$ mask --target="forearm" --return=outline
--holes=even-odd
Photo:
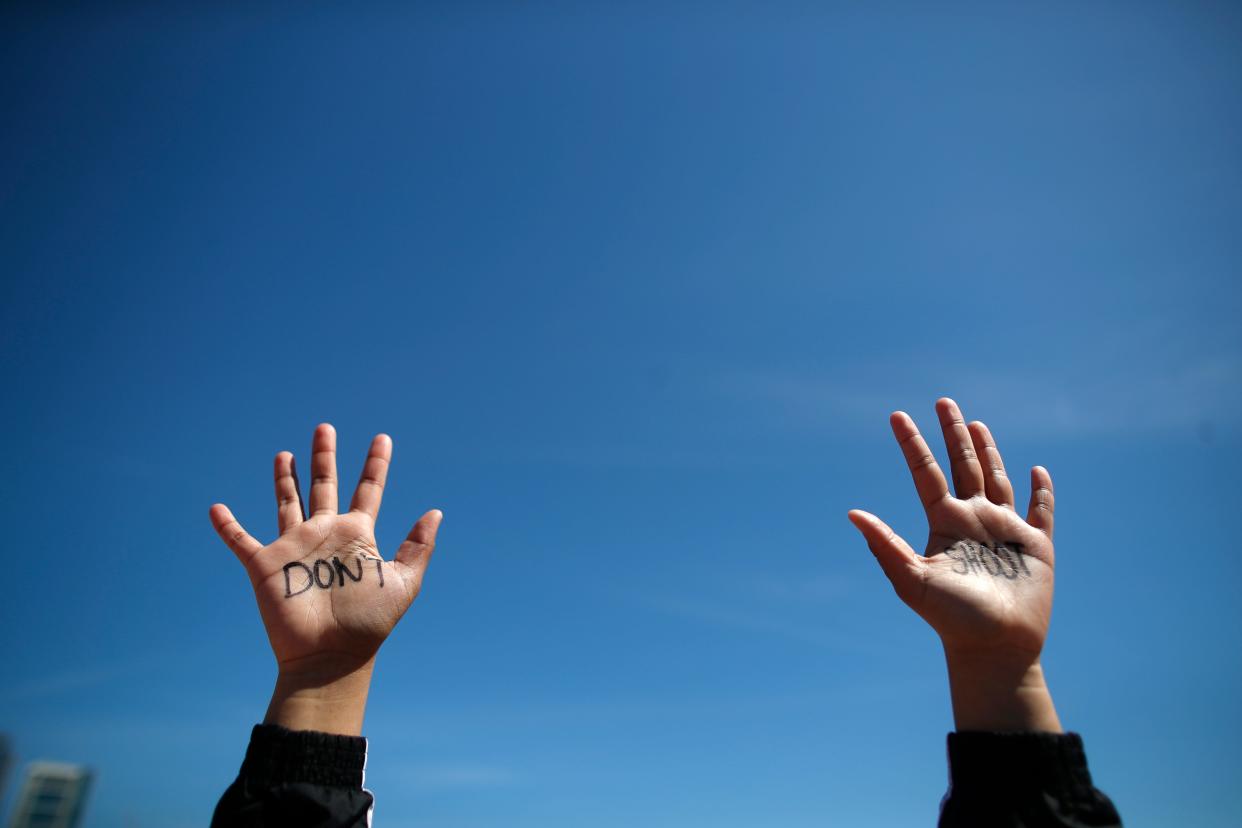
[[[282,665],[264,721],[267,725],[277,725],[293,731],[311,731],[360,737],[374,664],[373,657],[364,661],[348,660],[304,660],[295,664]]]
[[[945,647],[956,730],[949,736],[950,790],[943,803],[939,828],[962,828],[985,825],[1007,828],[1085,828],[1089,826],[1120,826],[1120,819],[1111,801],[1093,786],[1080,736],[1063,731],[1036,655],[957,652]]]
[[[1004,654],[955,651],[946,645],[945,650],[956,731],[1062,733],[1062,729],[1037,654]]]

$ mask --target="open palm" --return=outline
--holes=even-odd
[[[247,569],[273,650],[282,669],[327,659],[365,661],[373,656],[418,594],[442,515],[434,509],[421,517],[390,561],[382,559],[373,534],[392,452],[392,441],[384,434],[374,438],[348,513],[339,515],[335,431],[327,424],[317,427],[312,444],[312,480],[308,517],[304,509],[292,454],[283,451],[274,459],[279,538],[266,546],[250,536],[222,503],[211,507],[211,519],[216,531]]]
[[[1035,467],[1031,474],[1032,491],[1026,519],[1015,513],[1013,489],[992,436],[983,422],[965,423],[956,403],[945,397],[936,406],[951,464],[955,492],[951,495],[945,477],[911,417],[900,411],[889,418],[894,434],[903,451],[928,520],[929,537],[922,557],[880,519],[862,510],[850,511],[850,519],[860,530],[900,598],[935,629],[948,649],[963,652],[1014,652],[1039,656],[1047,633],[1053,596],[1054,554],[1052,540],[1054,503],[1051,477],[1043,467]]]

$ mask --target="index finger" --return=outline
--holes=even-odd
[[[890,417],[890,426],[903,452],[917,491],[925,509],[929,509],[949,495],[947,482],[931,451],[911,417],[903,411],[896,411]]]

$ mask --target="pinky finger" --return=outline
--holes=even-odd
[[[1028,524],[1044,532],[1049,538],[1053,536],[1055,501],[1052,478],[1046,468],[1036,465],[1031,471],[1031,493],[1026,520]]]
[[[212,524],[220,538],[233,552],[243,565],[248,565],[250,561],[264,546],[248,533],[235,518],[226,505],[216,504],[210,508],[210,516]]]

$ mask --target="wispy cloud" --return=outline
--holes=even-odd
[[[706,599],[669,596],[646,596],[640,602],[648,608],[705,624],[736,630],[775,635],[817,647],[862,652],[870,652],[875,642],[864,640],[854,631],[847,633],[838,632],[827,625],[804,623],[784,618],[773,612],[760,609],[737,608],[726,603]]]
[[[718,393],[759,404],[774,422],[798,428],[827,428],[881,417],[905,400],[951,394],[965,404],[982,403],[1004,415],[1006,427],[1034,434],[1088,435],[1098,433],[1129,433],[1187,429],[1209,440],[1217,429],[1242,423],[1242,354],[1227,350],[1183,354],[1171,349],[1138,356],[1087,350],[1073,365],[1050,368],[1034,365],[1018,366],[1011,370],[899,359],[875,364],[847,378],[783,370],[724,372],[714,382]]]
[[[757,596],[786,605],[794,604],[827,605],[857,590],[857,578],[825,573],[810,573],[800,577],[758,573],[747,580],[747,589]]]
[[[394,777],[414,789],[424,792],[456,791],[507,788],[522,783],[523,777],[511,768],[495,765],[470,762],[437,762],[399,765],[385,771],[383,775]]]
[[[128,673],[127,668],[113,667],[111,668],[67,670],[21,681],[0,690],[0,703],[13,703],[35,698],[44,698],[103,685]]]
[[[775,636],[814,647],[853,652],[868,652],[877,645],[870,635],[853,627],[844,628],[839,622],[861,588],[856,575],[812,569],[807,571],[701,572],[685,580],[683,588],[669,587],[636,594],[629,591],[619,598],[628,603],[636,602],[644,609],[698,624],[730,631]]]
[[[514,461],[583,467],[633,470],[706,469],[718,469],[728,467],[733,458],[716,451],[688,449],[684,446],[671,446],[665,443],[646,445],[618,441],[614,443],[594,442],[538,443],[507,451],[506,456]]]

